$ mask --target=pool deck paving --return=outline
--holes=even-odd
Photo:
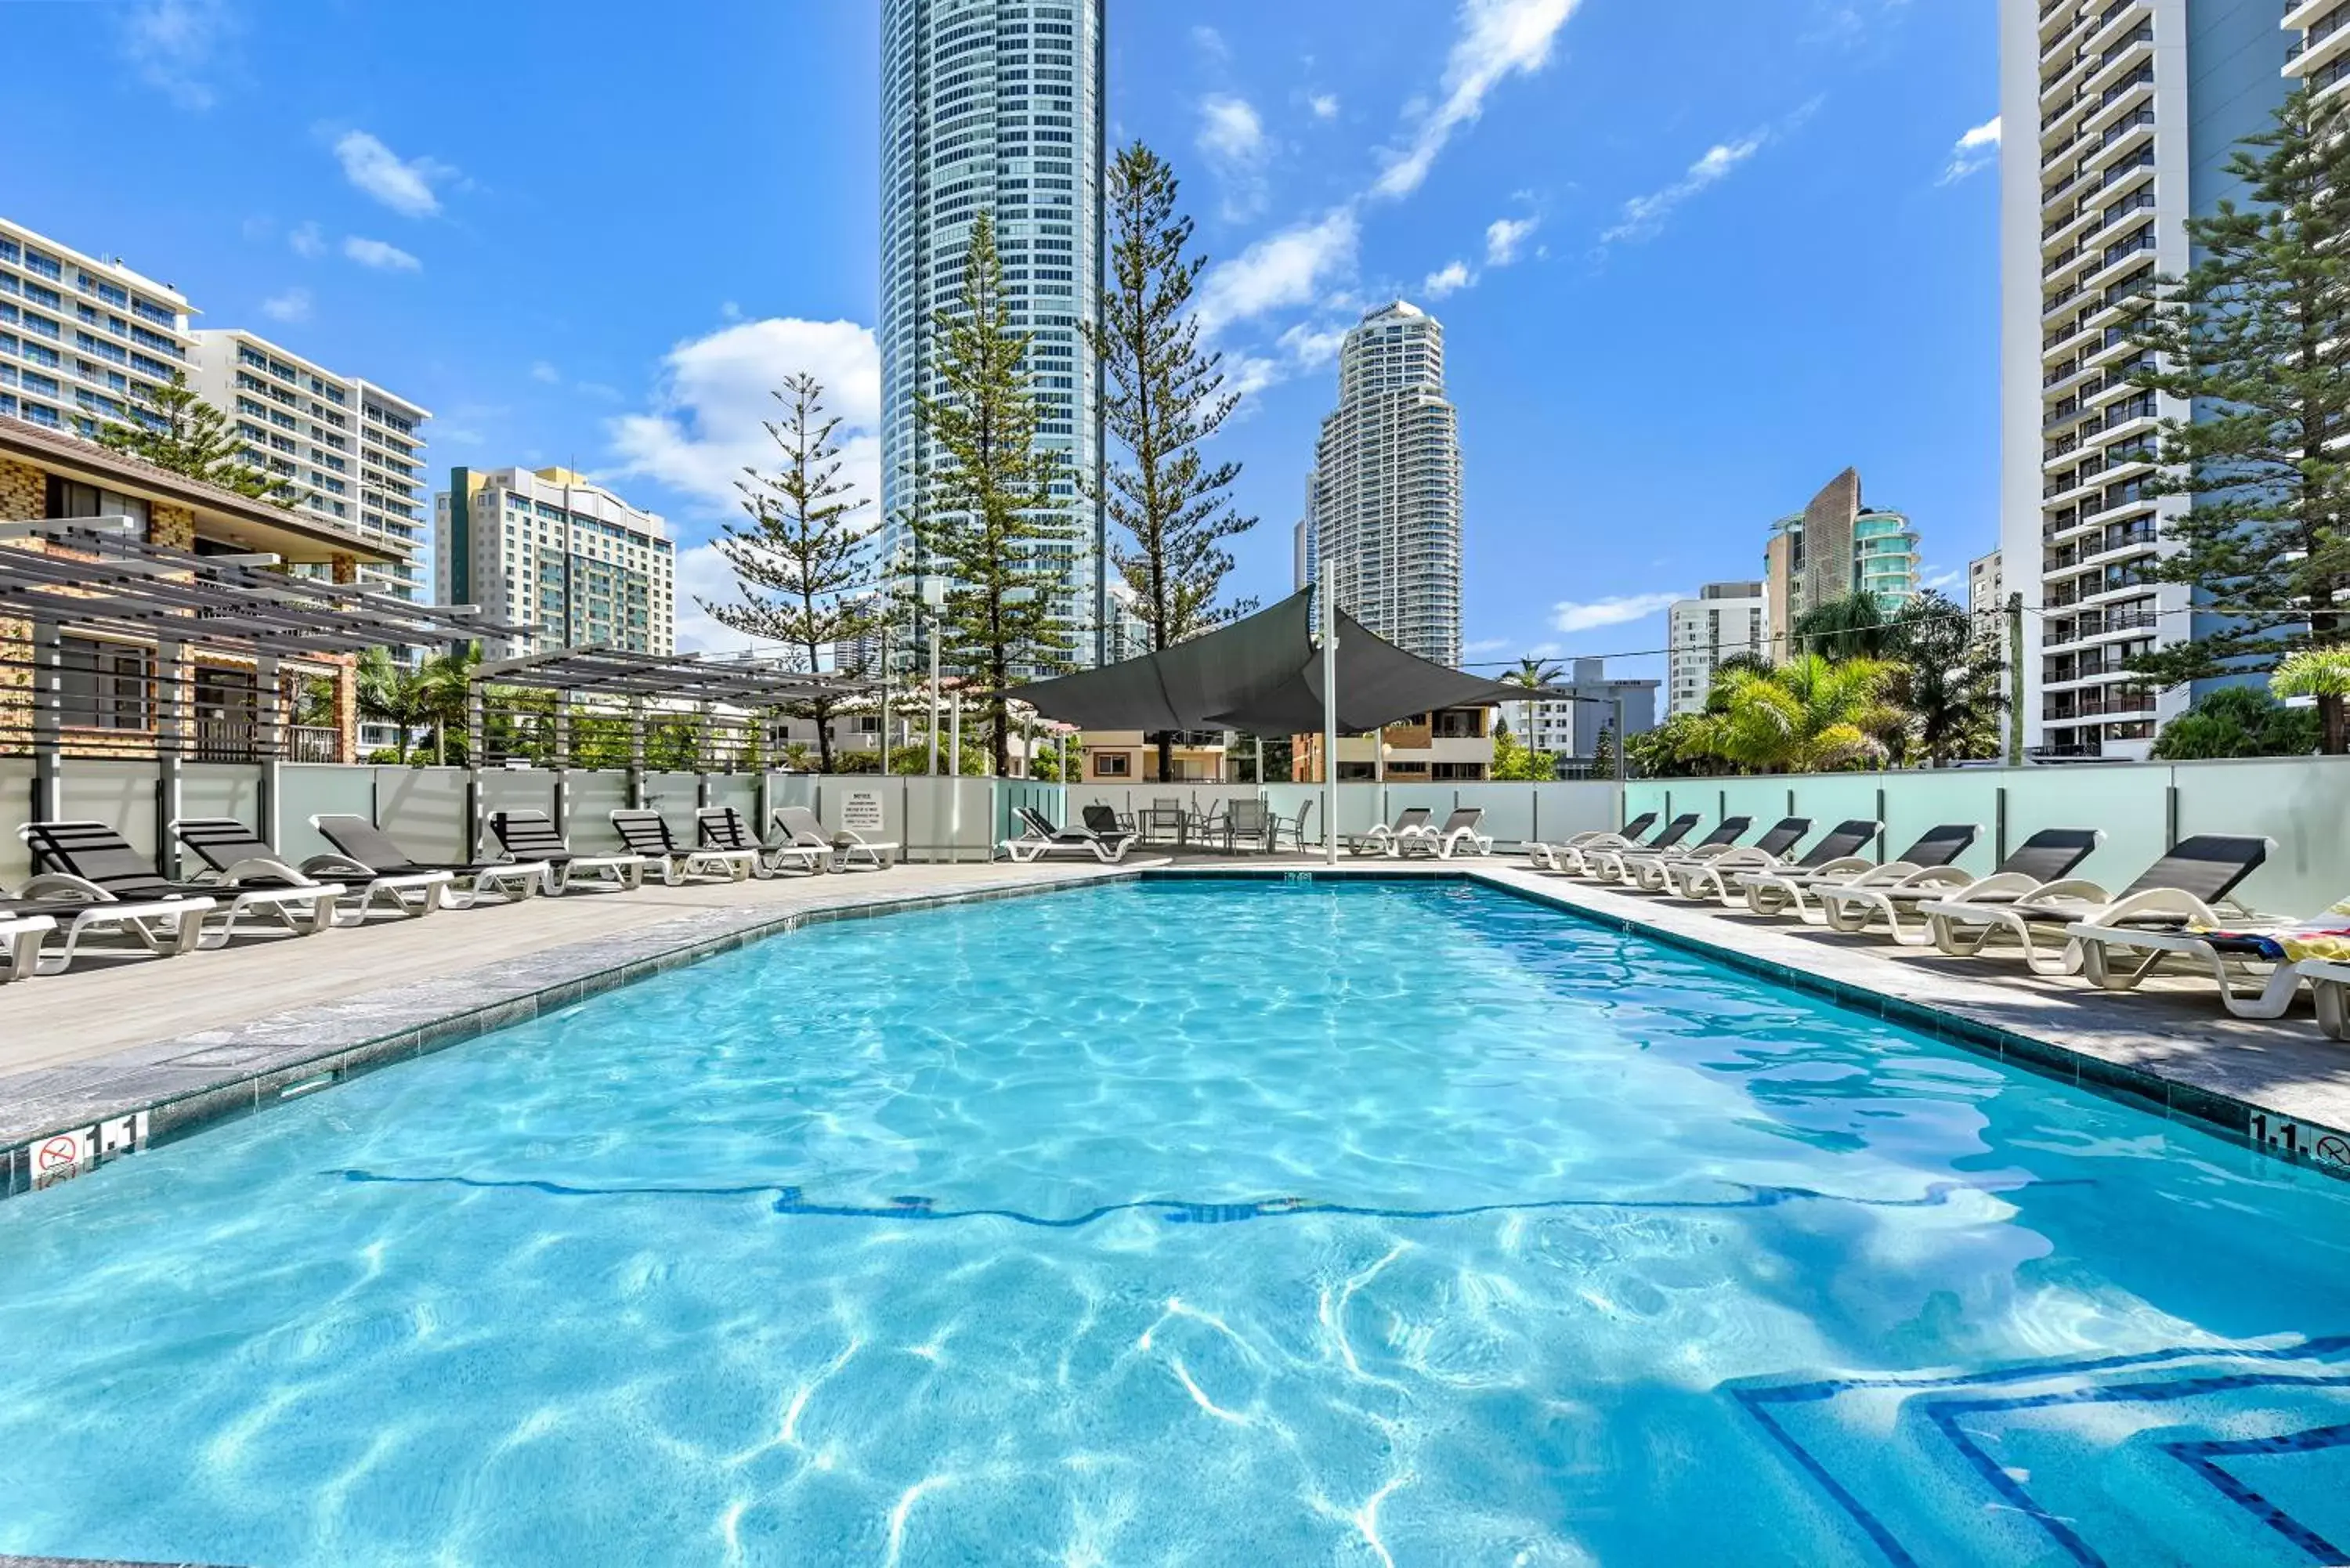
[[[633,893],[577,893],[299,937],[260,937],[176,960],[110,956],[0,989],[0,1194],[34,1186],[36,1148],[63,1131],[91,1128],[96,1146],[162,1136],[321,1086],[348,1073],[425,1053],[671,966],[803,923],[1037,891],[1154,871],[1322,872],[1320,857],[1136,857],[1115,867],[1064,858],[1036,865],[902,865],[888,870],[648,887]],[[2304,1140],[2350,1130],[2350,1050],[2318,1033],[2306,999],[2288,1019],[2266,1023],[2230,1017],[2207,981],[2158,977],[2135,993],[2106,993],[2078,978],[2037,978],[2013,957],[1956,958],[1779,919],[1614,890],[1534,870],[1515,856],[1448,861],[1342,860],[1340,875],[1463,876],[1816,990],[2142,1104],[2244,1130],[2248,1106],[2297,1126],[2251,1130]]]

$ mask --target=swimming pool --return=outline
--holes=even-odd
[[[2350,1185],[1506,895],[1452,884],[1111,886],[816,928],[743,950],[111,1166],[0,1214],[0,1552],[291,1565],[297,1563],[2312,1563],[2350,1532]]]

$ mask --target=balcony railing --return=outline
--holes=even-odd
[[[266,742],[270,727],[248,719],[200,718],[193,722],[193,758],[201,762],[238,763],[272,759],[273,752]],[[340,760],[340,732],[332,726],[276,725],[278,742],[274,753],[276,760],[298,763],[334,763]]]

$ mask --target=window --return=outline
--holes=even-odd
[[[1131,758],[1125,753],[1093,753],[1092,761],[1094,773],[1097,777],[1129,777]]]
[[[61,720],[65,725],[115,730],[142,730],[150,727],[151,706],[151,651],[140,647],[68,637],[61,639]]]

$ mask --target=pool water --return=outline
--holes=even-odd
[[[2350,1520],[2350,1186],[1666,949],[1459,884],[1128,884],[816,928],[771,940],[134,1158],[0,1210],[0,1552],[248,1564],[900,1563],[1179,1564],[2299,1564],[2341,1561]]]

